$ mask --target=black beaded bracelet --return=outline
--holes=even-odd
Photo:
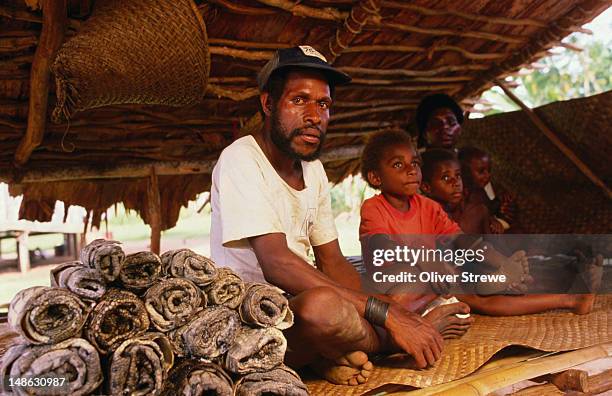
[[[365,310],[364,318],[372,324],[384,327],[387,318],[389,303],[383,301],[374,297],[370,296],[367,300]]]

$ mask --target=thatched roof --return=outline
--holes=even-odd
[[[163,230],[175,224],[180,206],[208,188],[213,162],[223,148],[255,124],[258,105],[255,75],[276,48],[306,44],[323,52],[330,61],[353,76],[353,84],[339,88],[325,150],[325,165],[331,180],[336,181],[355,171],[360,148],[368,134],[381,129],[407,128],[420,98],[430,92],[447,92],[468,106],[495,80],[512,73],[542,57],[564,37],[577,30],[612,4],[609,0],[460,1],[306,0],[297,3],[289,0],[215,0],[196,2],[207,29],[211,60],[208,91],[200,104],[179,108],[133,104],[110,106],[77,113],[69,123],[46,123],[40,143],[27,134],[29,97],[31,90],[30,69],[41,34],[43,13],[29,10],[23,0],[7,0],[0,4],[0,175],[0,180],[10,181],[14,193],[24,192],[22,215],[29,219],[48,220],[55,199],[83,206],[99,214],[116,201],[136,209],[149,223],[149,199],[158,199],[147,194],[148,176],[153,168],[159,179]],[[68,19],[65,41],[77,35],[95,5],[92,0],[67,0]],[[51,80],[47,120],[55,103],[55,87]]]

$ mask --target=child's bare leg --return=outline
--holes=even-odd
[[[539,313],[550,310],[557,309],[568,309],[577,314],[585,314],[590,312],[592,308],[595,296],[594,294],[576,294],[572,295],[564,294],[536,294],[532,295],[510,296],[489,296],[467,295],[458,295],[455,297],[471,306],[473,312],[496,316],[504,316],[519,315]]]

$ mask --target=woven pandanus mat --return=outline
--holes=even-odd
[[[576,315],[566,312],[557,311],[540,314],[508,317],[495,317],[474,315],[476,320],[470,329],[461,339],[446,341],[442,358],[432,367],[424,370],[417,370],[409,368],[411,361],[397,355],[377,363],[368,382],[363,385],[352,387],[331,384],[324,380],[305,381],[312,395],[359,395],[383,385],[393,383],[413,386],[421,388],[448,382],[464,377],[474,372],[500,350],[511,345],[525,346],[544,351],[564,351],[578,349],[612,341],[612,295],[597,296],[593,311],[586,315]]]
[[[68,119],[77,111],[108,105],[129,103],[180,106],[199,103],[205,94],[210,68],[210,55],[205,25],[197,7],[192,0],[101,0],[96,2],[93,13],[82,26],[78,34],[61,47],[52,67],[56,78],[57,101],[52,120],[58,122]]]

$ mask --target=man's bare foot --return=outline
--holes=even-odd
[[[571,307],[572,312],[579,315],[583,315],[591,312],[594,302],[595,298],[595,294],[573,294],[575,295],[570,295],[572,308]]]
[[[353,386],[365,383],[372,372],[373,365],[369,360],[367,354],[361,351],[353,351],[334,361],[328,360],[324,360],[310,365],[314,370],[330,382],[341,385],[351,385]]]
[[[460,338],[469,329],[474,320],[473,317],[457,317],[457,315],[465,315],[470,313],[470,309],[468,305],[462,302],[459,302],[450,304],[438,306],[424,316],[440,333],[444,339]]]

